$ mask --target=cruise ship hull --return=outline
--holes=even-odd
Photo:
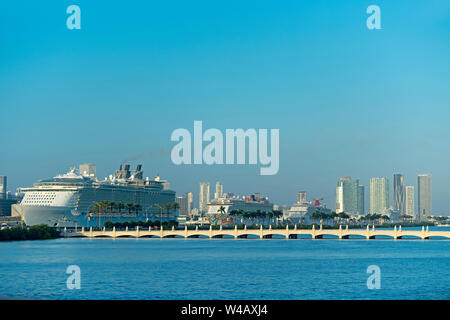
[[[34,225],[45,224],[50,226],[61,227],[87,226],[88,220],[86,215],[74,215],[69,207],[60,206],[41,206],[43,207],[35,206],[13,205],[13,215],[22,217],[22,219],[26,225]]]
[[[94,227],[98,226],[102,227],[105,222],[124,222],[135,221],[158,220],[161,218],[154,216],[149,217],[143,216],[135,217],[135,215],[129,216],[123,214],[121,218],[117,215],[98,215],[89,216],[85,214],[79,214],[74,210],[68,207],[45,206],[47,207],[16,205],[18,204],[12,206],[13,216],[21,216],[24,223],[28,226],[43,224],[54,227],[64,227],[73,228],[77,226],[80,227]],[[168,220],[164,216],[162,220]]]

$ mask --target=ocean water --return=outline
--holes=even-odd
[[[337,240],[231,239],[61,239],[45,241],[0,242],[0,296],[30,299],[253,299],[450,299],[450,240]],[[68,290],[66,283],[68,276],[65,271],[69,265],[78,265],[81,271],[81,289]],[[367,267],[376,264],[381,270],[381,289],[369,290],[367,286]]]

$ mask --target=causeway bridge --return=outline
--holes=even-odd
[[[402,230],[401,226],[396,226],[392,229],[376,229],[375,226],[369,226],[365,229],[349,229],[347,225],[344,229],[341,225],[338,229],[322,229],[322,224],[317,230],[313,224],[312,229],[299,229],[295,226],[294,228],[288,226],[284,229],[273,228],[270,226],[267,228],[260,227],[259,229],[238,229],[236,225],[234,229],[214,229],[211,227],[205,230],[197,227],[194,231],[187,228],[166,230],[154,228],[141,228],[120,230],[112,229],[93,230],[92,227],[88,228],[76,228],[72,232],[65,228],[62,234],[65,237],[110,238],[124,238],[128,237],[135,238],[195,238],[206,237],[211,239],[216,238],[232,237],[236,239],[254,237],[261,239],[269,239],[275,236],[280,236],[286,239],[297,239],[302,235],[309,235],[313,239],[322,239],[326,236],[334,236],[326,239],[348,239],[352,236],[358,236],[367,239],[375,239],[381,236],[388,237],[392,239],[401,239],[405,237],[409,239],[433,239],[437,237],[441,239],[450,240],[450,231],[432,231],[424,227],[420,230]]]

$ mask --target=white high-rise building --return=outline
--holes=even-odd
[[[370,178],[370,214],[384,214],[388,212],[389,206],[389,179],[385,177],[380,178]]]
[[[199,212],[202,213],[206,213],[208,209],[208,204],[210,200],[210,183],[208,182],[200,182],[199,202]]]
[[[193,201],[193,194],[192,192],[188,192],[187,195],[187,203],[188,209],[187,207],[188,213],[189,216],[191,213]]]
[[[83,164],[80,164],[79,167],[79,172],[81,175],[93,178],[97,177],[96,176],[96,165],[94,164],[87,163]]]
[[[364,213],[364,187],[359,184],[359,179],[351,179],[351,177],[347,177],[339,179],[336,189],[336,213],[346,212],[345,213],[356,215]]]
[[[404,208],[405,215],[411,216],[414,217],[414,205],[415,207],[414,200],[414,186],[406,186],[405,189],[405,210]]]
[[[431,183],[431,174],[419,174],[418,177],[418,216],[419,220],[423,220],[427,217],[431,215],[432,211]]]
[[[214,199],[217,199],[222,198],[223,194],[223,185],[218,181],[217,181],[215,186],[215,190]]]
[[[305,191],[299,191],[297,194],[297,203],[301,204],[306,203],[307,203],[307,192]]]

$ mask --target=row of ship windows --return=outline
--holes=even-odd
[[[31,203],[34,204],[38,204],[45,203],[50,204],[53,202],[51,201],[25,201],[22,203],[27,204]]]
[[[26,198],[33,199],[53,199],[57,196],[55,195],[30,195]]]

